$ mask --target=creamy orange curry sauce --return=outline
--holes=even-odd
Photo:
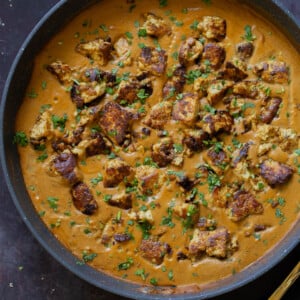
[[[201,288],[207,284],[228,276],[232,276],[271,251],[295,223],[299,215],[300,123],[299,119],[300,59],[299,54],[279,30],[242,4],[232,0],[212,1],[189,0],[183,1],[103,1],[81,13],[50,41],[36,59],[32,78],[25,98],[17,116],[15,142],[19,144],[20,158],[25,182],[36,210],[57,239],[78,257],[79,263],[87,263],[97,269],[123,279],[144,284],[182,287],[193,284]]]

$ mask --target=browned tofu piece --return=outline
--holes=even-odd
[[[226,36],[226,20],[216,16],[204,16],[202,20],[198,25],[197,27],[200,32],[205,38],[213,40],[219,41],[223,40]]]
[[[189,256],[196,258],[203,254],[207,254],[209,256],[221,258],[227,258],[227,251],[229,247],[228,245],[230,241],[230,236],[226,228],[219,228],[212,231],[202,231],[198,229],[194,229],[193,237],[189,244]]]
[[[167,55],[165,50],[159,50],[153,47],[145,47],[143,48],[142,48],[140,56],[138,58],[138,66],[141,71],[146,71],[156,76],[162,76],[165,72],[167,64]]]
[[[179,50],[179,54],[178,59],[179,57],[179,63],[182,65],[187,65],[192,63],[202,54],[203,50],[203,46],[201,42],[196,39],[192,37],[189,37],[183,42],[182,43]]]
[[[186,80],[185,76],[186,74],[186,67],[180,65],[175,68],[171,78],[168,79],[163,88],[163,96],[165,100],[171,99],[175,99],[177,94],[181,93],[183,90]]]
[[[170,118],[172,110],[172,103],[171,103],[167,101],[163,101],[152,106],[150,111],[148,115],[146,117],[143,123],[148,126],[155,129],[163,129],[164,125],[167,123]]]
[[[104,71],[96,67],[92,68],[82,69],[81,75],[79,79],[80,82],[93,82],[95,81],[100,83],[100,82],[104,81],[106,84],[106,85],[110,87],[115,85],[117,80],[116,76],[117,75],[112,72],[106,71]]]
[[[74,102],[77,108],[83,108],[84,106],[89,104],[100,97],[105,94],[106,90],[106,84],[104,81],[100,82],[95,81],[91,82],[80,82],[79,84],[75,83],[73,85],[70,93],[72,101]]]
[[[214,189],[212,193],[213,198],[213,202],[215,206],[223,208],[227,207],[230,199],[232,198],[232,194],[236,191],[234,187],[232,187],[228,184],[224,184],[219,187],[217,185]]]
[[[189,203],[180,203],[182,204],[178,204],[173,207],[173,213],[179,217],[185,220],[184,225],[189,228],[193,226],[198,221],[199,217],[199,209],[195,204]]]
[[[124,243],[132,239],[132,238],[129,234],[125,233],[115,233],[113,236],[114,240],[119,243]]]
[[[206,146],[205,141],[209,139],[209,135],[207,133],[200,129],[189,129],[184,131],[184,137],[182,143],[185,145],[192,151],[198,152],[203,150]]]
[[[260,174],[266,181],[271,187],[273,187],[277,185],[286,183],[292,176],[294,171],[293,170],[290,166],[273,160],[269,159],[260,164]]]
[[[130,112],[123,108],[118,104],[114,102],[109,102],[104,105],[99,114],[100,114],[98,122],[99,125],[107,137],[118,145],[122,145],[127,137],[128,137],[132,121],[134,119],[134,115]]]
[[[204,217],[200,217],[198,220],[198,223],[197,221],[196,226],[199,230],[206,231],[208,230],[211,231],[215,229],[217,225],[217,221],[214,219]]]
[[[41,114],[37,118],[35,123],[30,132],[29,139],[30,137],[30,143],[35,147],[40,145],[40,144],[45,142],[45,140],[50,139],[52,135],[52,126],[51,115],[49,111],[46,111]]]
[[[248,154],[250,147],[253,143],[252,141],[245,143],[240,149],[236,150],[233,154],[232,164],[234,167],[240,162],[244,159],[248,157]]]
[[[262,214],[264,210],[262,204],[257,201],[254,195],[247,191],[243,190],[239,190],[234,194],[233,201],[229,204],[228,209],[229,218],[233,221],[237,222],[242,220],[248,216],[252,214]]]
[[[133,170],[130,165],[129,165],[124,161],[119,158],[115,158],[115,159],[108,160],[105,166],[104,185],[104,187],[114,187],[116,186],[127,178],[126,182],[127,181],[128,181],[132,180]]]
[[[239,58],[243,60],[245,60],[249,59],[252,55],[254,50],[254,46],[252,42],[242,42],[236,45],[236,53]]]
[[[226,79],[227,80],[231,80],[236,81],[234,82],[240,81],[248,77],[247,70],[247,66],[245,62],[237,58],[234,59],[226,62],[224,70],[220,71],[219,74],[220,78]]]
[[[140,88],[140,83],[136,80],[131,80],[127,81],[123,80],[120,84],[117,91],[116,96],[116,100],[117,98],[118,102],[123,101],[125,101],[130,104],[132,103],[138,98],[137,95]]]
[[[118,57],[123,61],[124,65],[130,65],[132,61],[132,60],[130,57],[130,45],[128,39],[122,36],[119,38],[118,38],[113,47]]]
[[[164,167],[171,163],[175,157],[175,152],[173,147],[173,143],[170,138],[165,138],[160,141],[152,146],[152,151],[151,156],[154,162],[156,162],[159,167]]]
[[[182,94],[182,99],[176,101],[173,107],[172,116],[173,119],[181,122],[185,124],[186,125],[191,126],[195,123],[199,110],[199,102],[198,95],[194,93],[186,93]]]
[[[73,203],[75,207],[83,213],[87,215],[91,215],[98,209],[98,205],[93,196],[89,188],[85,183],[81,182],[78,183],[72,187],[71,191]]]
[[[213,135],[217,133],[222,132],[230,133],[233,124],[233,120],[229,113],[226,111],[220,110],[215,113],[217,114],[208,114],[204,116],[203,121],[204,122],[202,130],[210,135]]]
[[[225,151],[216,149],[213,147],[209,149],[204,157],[203,157],[206,163],[210,165],[216,174],[220,175],[224,173],[225,170],[229,164],[230,160]]]
[[[266,100],[266,104],[262,109],[259,118],[263,123],[270,124],[272,121],[276,116],[282,102],[282,99],[278,97],[273,97],[275,98],[270,98]]]
[[[202,61],[207,61],[209,62],[208,66],[215,70],[220,68],[224,62],[226,57],[226,53],[224,47],[216,43],[208,43],[206,44],[205,44],[202,57]]]
[[[82,178],[82,176],[79,172],[76,166],[76,156],[71,153],[67,151],[62,153],[61,153],[57,156],[54,159],[52,163],[55,169],[69,184],[73,185],[79,182]]]
[[[149,12],[150,13],[145,13],[144,16],[146,19],[146,20],[142,27],[143,28],[145,29],[148,35],[156,37],[160,37],[166,34],[168,35],[172,32],[171,28],[167,22],[161,17]]]
[[[246,98],[249,98],[254,99],[260,96],[260,91],[258,85],[259,83],[256,81],[244,80],[246,81],[237,82],[233,87],[233,94],[242,96]]]
[[[139,183],[139,187],[142,193],[146,195],[152,195],[159,190],[163,183],[162,180],[161,176],[158,169],[154,167],[146,165],[141,165],[135,169],[136,171],[136,178],[138,179]]]
[[[132,202],[133,198],[132,194],[126,193],[125,191],[121,191],[123,192],[117,194],[113,194],[107,201],[108,204],[112,206],[118,207],[126,210],[132,208]]]
[[[98,133],[94,133],[91,135],[91,139],[88,144],[85,151],[86,151],[86,155],[87,157],[101,154],[106,154],[110,152],[111,148],[107,141],[105,139],[101,134],[102,133],[96,132]]]
[[[111,42],[105,40],[100,38],[98,38],[92,41],[79,43],[76,47],[76,51],[81,54],[93,60],[98,64],[102,66],[106,65],[109,60],[111,57],[112,46]]]
[[[56,61],[48,65],[47,66],[47,70],[51,72],[51,73],[55,75],[61,84],[68,85],[72,83],[73,75],[74,70],[68,65],[60,61]]]
[[[231,88],[233,85],[233,81],[223,80],[213,80],[209,86],[208,85],[207,94],[207,100],[211,105],[216,103],[222,99],[225,95],[229,88]]]
[[[170,246],[166,243],[160,242],[157,238],[153,237],[148,238],[150,239],[143,239],[139,248],[142,257],[154,264],[159,265],[162,263],[166,254],[170,254],[172,250]]]
[[[270,61],[268,62],[263,62],[255,65],[253,69],[254,74],[258,76],[264,81],[269,83],[273,83],[286,84],[289,82],[289,69],[286,64],[285,62],[274,61]]]

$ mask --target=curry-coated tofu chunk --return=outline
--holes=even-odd
[[[222,258],[226,258],[229,246],[230,240],[230,236],[226,228],[218,228],[212,231],[203,231],[196,228],[194,231],[192,239],[189,244],[189,255],[193,258],[198,258],[203,254],[207,254],[208,256]]]
[[[172,103],[171,103],[167,101],[163,101],[152,106],[150,111],[148,115],[146,117],[143,123],[148,126],[154,129],[163,129],[164,125],[167,123],[170,118],[172,110]]]
[[[201,42],[196,39],[192,37],[189,37],[183,42],[182,43],[179,50],[179,54],[178,58],[181,65],[187,65],[194,62],[202,53],[203,51],[203,46]]]
[[[240,81],[244,79],[248,76],[247,71],[247,66],[245,62],[237,58],[235,58],[230,61],[228,61],[226,62],[224,70],[220,71],[219,76],[224,79],[231,80],[236,81],[234,82]]]
[[[142,48],[140,56],[138,58],[138,66],[141,71],[147,71],[153,75],[158,76],[162,76],[164,73],[166,69],[167,63],[167,55],[165,50],[161,49],[157,49],[153,47],[146,47]]]
[[[159,265],[163,262],[165,255],[170,254],[172,250],[169,244],[160,241],[155,237],[151,237],[148,239],[143,239],[140,245],[139,250],[143,258],[154,264]]]
[[[82,108],[95,100],[105,94],[106,90],[106,84],[103,80],[102,82],[95,81],[91,82],[84,82],[74,83],[73,85],[70,93],[72,101],[74,102],[77,108]]]
[[[245,60],[249,59],[252,55],[254,50],[254,46],[252,42],[242,42],[236,45],[236,54],[240,59]]]
[[[130,104],[134,102],[137,98],[137,95],[140,88],[140,83],[136,80],[133,79],[128,81],[122,80],[120,83],[116,94],[116,98],[119,102],[121,101],[125,101]]]
[[[199,108],[199,103],[198,94],[194,93],[185,93],[183,94],[182,95],[182,99],[176,101],[173,108],[172,115],[173,120],[179,121],[185,124],[185,125],[192,126],[195,122],[198,114]]]
[[[235,193],[233,197],[233,201],[229,204],[228,208],[228,212],[229,218],[233,221],[237,222],[243,219],[252,214],[262,214],[264,210],[262,204],[257,201],[254,195],[247,191],[241,190]]]
[[[184,131],[184,139],[183,137],[182,143],[188,147],[191,151],[199,152],[203,150],[206,146],[205,141],[208,140],[209,136],[207,133],[200,129],[189,129]]]
[[[115,193],[109,197],[108,198],[107,203],[112,206],[118,207],[126,210],[132,208],[133,195],[129,193],[125,193],[127,192],[124,190],[123,191],[119,193]]]
[[[98,64],[102,66],[107,64],[107,63],[111,57],[112,45],[110,41],[107,41],[101,38],[96,39],[92,41],[84,42],[79,43],[76,47],[76,51],[81,54],[96,62]]]
[[[42,143],[47,139],[51,137],[52,131],[52,126],[51,115],[49,111],[46,111],[41,114],[38,117],[35,123],[30,132],[29,139],[30,137],[30,143],[34,146],[38,146]]]
[[[100,114],[98,122],[100,127],[108,138],[119,145],[121,145],[124,143],[125,139],[129,137],[130,127],[132,121],[134,117],[133,114],[118,104],[114,102],[109,102],[104,105],[99,114]]]
[[[205,38],[213,40],[219,41],[223,40],[226,36],[226,20],[216,16],[204,16],[201,22],[200,21],[197,27],[200,32]]]
[[[224,47],[216,43],[209,43],[205,44],[202,57],[202,61],[205,63],[208,62],[208,66],[215,70],[220,68],[225,60],[226,56],[226,53]]]
[[[145,13],[144,16],[146,20],[143,25],[142,28],[144,28],[146,31],[147,35],[153,36],[156,37],[160,37],[166,34],[168,35],[172,33],[171,28],[167,22],[161,17],[149,12],[150,13]]]
[[[75,207],[83,213],[87,215],[91,215],[97,210],[98,206],[98,205],[95,199],[88,186],[83,182],[78,183],[72,187],[71,191],[73,203]]]
[[[199,210],[197,206],[195,204],[191,203],[182,203],[174,206],[173,211],[174,214],[183,219],[186,220],[186,224],[189,228],[190,227],[195,224],[196,224],[199,218]]]
[[[186,67],[181,65],[178,65],[173,72],[172,76],[167,81],[164,85],[163,90],[163,95],[164,99],[174,99],[176,98],[176,94],[178,94],[182,92],[186,81]]]
[[[209,103],[210,104],[215,104],[223,98],[228,90],[230,88],[233,86],[233,82],[228,80],[213,80],[207,89],[207,100]]]
[[[292,176],[293,174],[293,169],[288,165],[269,159],[267,160],[266,160],[260,164],[260,174],[266,181],[271,187],[273,187],[277,185],[286,183]]]
[[[219,175],[223,174],[230,161],[230,160],[225,151],[221,149],[215,149],[215,147],[212,147],[205,153],[203,159],[204,157],[205,162],[211,166],[215,173]]]
[[[260,96],[259,82],[258,81],[250,80],[245,80],[238,82],[234,85],[232,90],[233,94],[248,98],[255,99],[255,98]]]
[[[47,70],[57,77],[57,78],[61,84],[67,85],[72,83],[73,75],[74,70],[67,64],[64,63],[58,60],[48,65],[47,66]]]
[[[104,185],[106,187],[114,187],[126,179],[126,181],[130,181],[134,172],[130,165],[129,166],[126,162],[119,158],[115,158],[115,159],[108,160],[105,166]]]
[[[258,64],[255,65],[253,69],[254,74],[258,76],[264,81],[269,83],[273,83],[286,84],[289,82],[289,69],[285,62],[275,61],[270,61],[268,62],[262,62]]]
[[[148,195],[152,195],[159,190],[162,185],[162,179],[158,169],[154,167],[146,165],[141,165],[135,169],[136,173],[136,177],[138,180],[139,184],[139,188],[142,192],[143,194]]]
[[[175,157],[175,153],[172,140],[169,138],[164,138],[159,142],[153,145],[152,147],[152,151],[151,156],[154,162],[160,167],[164,167],[166,166],[173,161]]]
[[[217,133],[222,132],[230,133],[231,129],[233,125],[233,119],[227,111],[220,110],[213,114],[208,114],[203,117],[203,131],[209,134],[209,135],[213,135]]]
[[[278,111],[282,102],[282,99],[279,97],[273,97],[275,98],[270,98],[265,101],[266,103],[264,107],[262,109],[260,113],[259,118],[262,122],[267,124],[271,123],[273,119],[277,116]]]

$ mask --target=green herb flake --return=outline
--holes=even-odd
[[[27,97],[33,99],[38,97],[38,93],[32,88],[27,94]]]
[[[125,32],[125,36],[129,39],[133,39],[133,34],[130,32]]]
[[[68,119],[67,115],[65,114],[64,113],[63,117],[60,117],[56,115],[52,115],[51,118],[53,125],[55,129],[58,128],[59,128],[60,131],[64,131],[66,122]]]
[[[190,70],[185,76],[186,80],[187,78],[187,83],[189,84],[193,84],[195,80],[196,79],[200,77],[201,77],[202,73],[199,69],[194,69],[196,70]]]
[[[145,270],[143,269],[137,269],[135,273],[135,275],[140,276],[143,280],[147,280],[146,279],[148,275],[149,274],[145,274]]]
[[[134,263],[132,258],[130,257],[128,257],[126,261],[121,263],[118,265],[118,269],[119,271],[122,270],[128,270]]]
[[[150,284],[154,285],[155,286],[159,285],[158,284],[158,280],[154,277],[153,276],[150,280]]]
[[[103,181],[103,177],[101,173],[99,173],[98,172],[97,177],[93,178],[90,179],[90,181],[93,187],[95,187],[99,182]]]
[[[104,194],[103,200],[106,202],[110,201],[112,199],[112,195],[108,194],[106,194],[105,196]]]
[[[40,217],[42,217],[47,213],[44,211],[40,211],[39,214]]]
[[[168,276],[169,280],[172,280],[170,281],[174,280],[174,275],[173,270],[171,270],[168,272]]]
[[[109,31],[108,27],[104,24],[102,24],[98,26],[105,32],[108,32]]]
[[[25,133],[26,132],[21,131],[17,131],[19,132],[16,132],[13,138],[13,143],[16,144],[17,144],[23,147],[27,146],[29,142],[27,137]]]
[[[193,30],[197,30],[197,29],[199,22],[200,21],[194,20],[192,24],[191,23],[190,28]]]
[[[47,87],[47,82],[46,81],[42,81],[41,86],[44,91]]]
[[[256,38],[257,37],[253,35],[251,26],[250,25],[246,25],[244,28],[245,33],[243,37],[242,38],[249,42],[251,42],[255,40]]]
[[[59,199],[58,198],[49,196],[48,198],[47,196],[47,200],[49,204],[50,208],[52,208],[56,213],[58,206],[58,204],[57,203]]]
[[[147,32],[145,28],[140,28],[138,31],[138,37],[147,37]]]
[[[175,144],[177,143],[173,144],[173,146],[175,153],[182,153],[184,149],[182,144]]]
[[[42,105],[40,109],[40,113],[43,113],[47,110],[51,108],[51,104],[46,104]]]
[[[96,253],[92,253],[88,254],[85,250],[82,255],[82,258],[84,262],[89,262],[94,260],[97,256],[97,255]]]
[[[45,161],[48,157],[48,155],[45,151],[44,153],[40,155],[37,157],[37,161],[41,162]]]
[[[162,7],[166,7],[168,5],[168,1],[166,0],[159,0],[159,6]]]

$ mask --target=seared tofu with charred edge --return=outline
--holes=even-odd
[[[255,65],[253,69],[254,74],[258,76],[264,81],[269,83],[273,83],[286,84],[289,82],[289,70],[286,64],[286,63],[278,61],[270,61],[268,62],[263,62]]]
[[[173,107],[172,116],[173,120],[179,121],[183,123],[188,126],[193,126],[196,120],[198,114],[199,108],[199,102],[198,95],[194,93],[185,93],[181,95],[183,96],[180,100],[176,101]]]
[[[42,144],[48,139],[51,138],[52,132],[53,127],[52,126],[51,115],[49,111],[46,111],[39,115],[35,123],[30,132],[29,139],[30,137],[30,143],[35,147],[37,147]]]
[[[219,41],[223,40],[226,36],[226,20],[216,16],[205,16],[201,19],[203,20],[198,24],[197,28],[204,37],[210,40],[214,40]]]
[[[163,98],[167,100],[170,99],[175,99],[177,94],[181,93],[183,90],[186,80],[185,76],[186,74],[186,67],[184,66],[179,65],[174,70],[172,75],[165,84],[163,88]]]
[[[219,110],[214,114],[208,114],[203,117],[203,124],[202,128],[204,132],[208,133],[210,135],[214,135],[220,132],[223,132],[230,133],[233,124],[233,120],[229,113],[227,111]]]
[[[165,72],[167,64],[167,55],[165,50],[161,49],[157,49],[153,47],[146,47],[142,48],[140,56],[138,58],[138,68],[142,71],[146,71],[156,76],[162,76]]]
[[[254,195],[247,191],[243,190],[240,190],[235,193],[233,197],[233,201],[228,205],[228,212],[229,218],[233,221],[237,222],[242,220],[248,216],[252,214],[262,214],[264,210],[262,204],[257,201]]]
[[[240,81],[248,77],[247,70],[247,66],[245,62],[239,59],[235,58],[230,61],[227,61],[225,65],[225,68],[219,72],[219,78],[235,81],[235,82]]]
[[[259,82],[255,80],[246,80],[239,82],[234,85],[232,90],[233,94],[242,96],[243,97],[254,99],[257,98],[262,98],[262,100],[265,96],[260,90],[258,86]]]
[[[238,149],[233,153],[232,164],[233,167],[236,167],[237,164],[248,157],[248,153],[251,145],[253,145],[253,143],[254,142],[250,141],[246,143],[239,149]]]
[[[207,89],[207,102],[208,100],[209,104],[213,105],[215,104],[223,98],[228,90],[229,89],[234,85],[233,81],[223,80],[212,80],[210,83],[210,84]]]
[[[107,137],[115,143],[119,145],[123,144],[126,138],[130,137],[130,130],[131,124],[135,117],[131,112],[122,107],[118,104],[114,102],[107,102],[104,106],[99,112],[100,118],[99,116],[98,124],[101,128]]]
[[[133,195],[131,194],[129,194],[124,191],[121,191],[123,192],[117,194],[113,194],[112,197],[109,198],[107,202],[109,205],[121,208],[126,210],[132,208]]]
[[[146,117],[143,123],[148,126],[154,129],[160,129],[162,130],[164,126],[168,121],[170,119],[173,106],[172,103],[171,103],[167,101],[163,101],[152,106],[150,111]]]
[[[174,214],[181,218],[186,220],[189,219],[190,226],[188,227],[192,226],[197,223],[197,222],[199,218],[199,209],[197,206],[197,205],[190,203],[182,203],[174,206],[173,211]]]
[[[245,60],[250,59],[252,55],[254,50],[254,46],[252,42],[242,42],[236,45],[236,54],[240,59]]]
[[[148,195],[152,195],[159,191],[163,183],[162,177],[158,169],[154,167],[146,165],[141,165],[135,169],[136,173],[136,178],[138,179],[139,185],[139,189],[141,190],[142,194]]]
[[[224,62],[226,57],[226,53],[224,47],[216,43],[208,43],[204,45],[203,55],[202,56],[202,61],[205,63],[207,60],[209,63],[209,67],[210,67],[215,70],[220,68]]]
[[[109,142],[98,132],[91,134],[91,139],[88,144],[85,150],[86,152],[86,156],[88,157],[101,154],[106,154],[110,152],[111,148],[111,146]]]
[[[104,185],[104,187],[115,187],[120,183],[126,179],[127,182],[129,182],[133,179],[134,173],[134,172],[130,165],[129,165],[124,161],[119,158],[114,158],[116,159],[108,160],[105,166]]]
[[[197,228],[202,231],[207,231],[207,230],[211,231],[216,229],[217,223],[218,222],[214,219],[204,217],[200,217],[197,222],[196,225]]]
[[[149,239],[143,239],[140,245],[139,250],[142,257],[152,263],[158,265],[162,264],[162,263],[164,259],[165,255],[170,254],[172,251],[171,247],[166,243],[159,241],[158,238],[154,237],[150,237]]]
[[[93,196],[89,188],[86,184],[82,182],[78,182],[77,184],[73,186],[71,190],[72,198],[74,206],[84,214],[89,215],[91,215],[98,209],[98,205]]]
[[[199,152],[206,148],[206,146],[205,141],[208,140],[209,136],[208,133],[207,133],[200,129],[188,129],[184,131],[184,137],[182,141],[183,144],[187,146],[190,150],[195,152]]]
[[[171,28],[167,22],[161,17],[149,12],[144,14],[144,16],[146,20],[141,28],[146,30],[147,35],[153,36],[158,38],[164,35],[170,35],[172,32]]]
[[[151,156],[154,162],[160,167],[165,167],[175,159],[175,153],[172,140],[169,138],[164,138],[159,142],[153,145],[152,147],[152,151]]]
[[[282,102],[282,99],[278,97],[274,98],[270,98],[265,101],[266,103],[264,107],[262,109],[259,118],[262,122],[268,124],[272,122],[273,120],[277,115],[279,109]]]
[[[61,84],[65,85],[69,85],[72,84],[73,80],[73,76],[74,70],[68,65],[58,60],[48,65],[47,66],[47,70],[57,77],[57,78]]]
[[[91,59],[101,66],[103,66],[107,64],[111,57],[112,45],[110,41],[102,39],[103,38],[98,38],[92,41],[84,42],[78,44],[75,49],[77,52]]]
[[[95,81],[101,83],[101,82],[105,82],[107,84],[105,85],[110,87],[114,86],[117,82],[115,81],[117,80],[116,76],[113,72],[105,71],[95,67],[96,68],[91,68],[83,69],[80,77],[79,79],[80,83],[81,81],[86,82],[93,82]]]
[[[206,163],[211,166],[211,167],[215,173],[219,175],[223,174],[230,162],[230,160],[226,153],[226,152],[221,149],[220,150],[216,150],[215,147],[212,147],[205,153],[203,158]]]
[[[53,161],[51,163],[57,172],[71,185],[73,185],[79,182],[82,178],[82,174],[80,174],[76,166],[77,162],[75,155],[71,153],[68,151],[62,153],[55,157]]]
[[[72,100],[75,104],[77,108],[82,108],[86,105],[90,104],[90,103],[104,95],[106,91],[106,84],[103,80],[103,82],[92,81],[94,82],[86,82],[74,83],[71,89],[70,95]]]
[[[194,63],[195,60],[202,54],[203,50],[203,46],[201,42],[196,39],[192,37],[189,37],[183,42],[182,43],[179,50],[179,63],[182,65],[188,65]]]
[[[292,176],[294,171],[291,167],[285,164],[269,159],[260,164],[259,169],[260,167],[260,174],[266,181],[271,187],[275,187],[277,185],[283,184],[287,182]]]
[[[228,231],[224,228],[218,228],[212,231],[202,231],[198,229],[195,229],[193,235],[192,239],[189,244],[189,255],[191,259],[195,260],[203,254],[207,254],[208,256],[222,258],[226,258],[230,249],[230,236]]]

